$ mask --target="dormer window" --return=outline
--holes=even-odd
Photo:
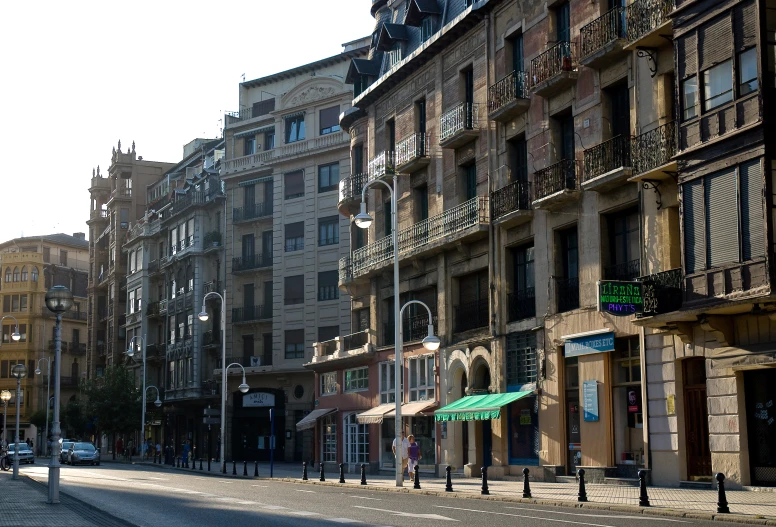
[[[433,33],[433,21],[430,16],[426,16],[421,23],[421,41],[424,42],[430,38]]]

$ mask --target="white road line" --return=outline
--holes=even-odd
[[[594,527],[615,527],[615,526],[604,524],[589,523],[543,517],[537,517],[522,515],[499,512],[481,510],[462,508],[436,505],[435,507],[446,509],[470,512],[478,512],[486,514],[498,515],[521,518],[534,519],[552,522],[565,523],[579,525],[584,525]]]
[[[254,505],[257,503],[250,501],[239,501],[236,503],[243,505]]]
[[[232,481],[218,480],[219,483],[227,484],[231,484],[235,482]]]
[[[338,523],[349,524],[364,523],[363,521],[354,519],[344,518],[327,518],[327,521],[332,522]]]
[[[310,516],[320,516],[321,514],[319,513],[307,511],[290,511],[288,514],[307,517]]]
[[[266,488],[269,486],[265,485],[262,485],[252,484],[251,487],[259,487]]]
[[[376,509],[371,507],[359,506],[352,506],[355,508],[365,509],[374,511],[385,512],[397,516],[417,518],[450,521],[458,522],[459,520],[435,514],[426,514],[416,513],[401,511],[396,511],[380,509]]]
[[[349,497],[353,498],[369,500],[382,501],[382,499],[370,497],[362,496],[349,496]]]
[[[584,514],[567,512],[555,511],[524,507],[506,507],[507,509],[532,511],[538,513],[546,513],[568,515],[586,517],[603,518],[626,519],[632,519],[662,521],[684,523],[692,523],[687,521],[667,518],[663,518],[639,515],[640,516],[629,516],[625,515],[619,516],[599,514]]]
[[[315,491],[310,490],[294,489],[298,492],[311,493],[315,493]]]
[[[270,510],[288,510],[288,508],[286,507],[274,505],[266,505],[262,506],[262,508]]]

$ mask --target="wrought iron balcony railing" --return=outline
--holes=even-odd
[[[359,349],[369,343],[369,335],[368,331],[360,331],[355,333],[344,336],[340,338],[340,348],[344,351]]]
[[[583,180],[588,181],[619,168],[631,167],[631,150],[632,138],[628,136],[619,135],[613,138],[592,147],[584,151],[584,163]]]
[[[507,295],[508,311],[508,321],[511,322],[536,316],[536,296],[534,287],[529,287]]]
[[[370,180],[377,179],[384,176],[394,174],[395,168],[395,161],[394,152],[383,151],[372,159],[368,164],[368,179]]]
[[[498,81],[488,89],[488,112],[491,113],[495,112],[512,102],[518,99],[528,99],[529,79],[528,73],[524,72],[515,71]]]
[[[667,164],[676,153],[677,142],[676,137],[676,126],[673,121],[633,138],[632,143],[632,151],[631,155],[634,175],[645,173]]]
[[[535,194],[534,199],[539,200],[561,191],[566,190],[578,190],[575,160],[562,160],[536,172],[534,178]]]
[[[669,20],[669,14],[674,10],[674,0],[636,0],[626,7],[626,16],[627,38],[629,42],[633,42],[643,37],[658,28]]]
[[[272,317],[272,306],[257,305],[255,306],[248,306],[236,308],[233,308],[232,313],[232,323],[242,323],[273,318]]]
[[[339,265],[339,274],[338,279],[340,284],[349,282],[353,280],[353,274],[352,261],[350,256],[340,258]]]
[[[580,307],[579,288],[579,281],[578,277],[564,279],[556,277],[556,290],[557,312],[560,313],[570,311]]]
[[[402,324],[402,338],[404,343],[421,340],[427,336],[428,332],[428,313],[423,313],[414,316],[404,317]],[[383,345],[391,345],[395,344],[394,323],[383,323]],[[431,305],[430,308],[432,312],[432,321],[435,333],[437,333],[438,323],[438,316],[436,312],[436,306]]]
[[[589,56],[603,48],[608,44],[622,38],[626,38],[626,12],[624,7],[616,7],[580,29],[580,56],[584,58]]]
[[[640,277],[637,279],[643,283],[643,297],[644,301],[643,312],[640,316],[651,316],[675,311],[680,309],[682,305],[682,273],[680,268],[670,270]]]
[[[462,303],[454,307],[454,332],[461,332],[479,328],[487,327],[489,323],[489,307],[487,299],[481,299],[469,302]]]
[[[629,261],[604,267],[603,272],[603,279],[608,280],[627,281],[634,280],[641,275],[641,264],[640,259],[636,259]]]
[[[428,138],[427,134],[418,132],[411,135],[397,143],[396,148],[396,165],[401,166],[418,158],[427,157],[429,152],[428,143]]]
[[[255,254],[242,257],[233,258],[232,267],[232,272],[237,272],[272,266],[272,253],[266,254]]]
[[[247,207],[233,208],[233,221],[236,222],[246,221],[259,218],[271,216],[273,213],[273,201],[266,201],[268,202],[256,203]]]
[[[549,80],[563,71],[573,71],[576,65],[577,55],[574,42],[558,42],[544,52],[532,59],[530,72],[532,85],[535,86]]]
[[[350,199],[355,199],[360,200],[362,191],[364,186],[369,180],[368,175],[364,173],[358,173],[341,179],[339,183],[339,201],[341,202]]]
[[[472,103],[462,102],[442,114],[440,118],[440,142],[443,142],[458,133],[464,130],[474,130],[478,123],[479,118],[478,113],[479,105]]]
[[[491,215],[493,222],[504,216],[514,211],[530,210],[532,198],[531,193],[531,186],[530,182],[523,180],[518,180],[503,187],[491,193],[491,204],[492,210]]]

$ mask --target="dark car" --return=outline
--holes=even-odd
[[[100,465],[100,454],[93,444],[84,442],[74,442],[67,452],[68,462],[71,465],[81,464]]]
[[[25,463],[30,464],[34,464],[34,454],[31,448],[25,443],[19,443],[19,463],[21,464]],[[8,454],[12,464],[14,458],[15,452],[15,443],[8,444]]]
[[[70,441],[63,441],[61,446],[60,459],[60,463],[64,464],[68,464],[68,453],[69,449],[73,446],[74,442]]]

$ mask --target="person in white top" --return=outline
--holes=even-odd
[[[402,477],[403,477],[404,471],[408,469],[409,455],[409,442],[405,435],[404,431],[402,429],[401,436],[402,439],[400,452],[401,456]],[[395,437],[392,446],[392,450],[396,458],[397,456],[396,448],[397,446],[397,441]]]

